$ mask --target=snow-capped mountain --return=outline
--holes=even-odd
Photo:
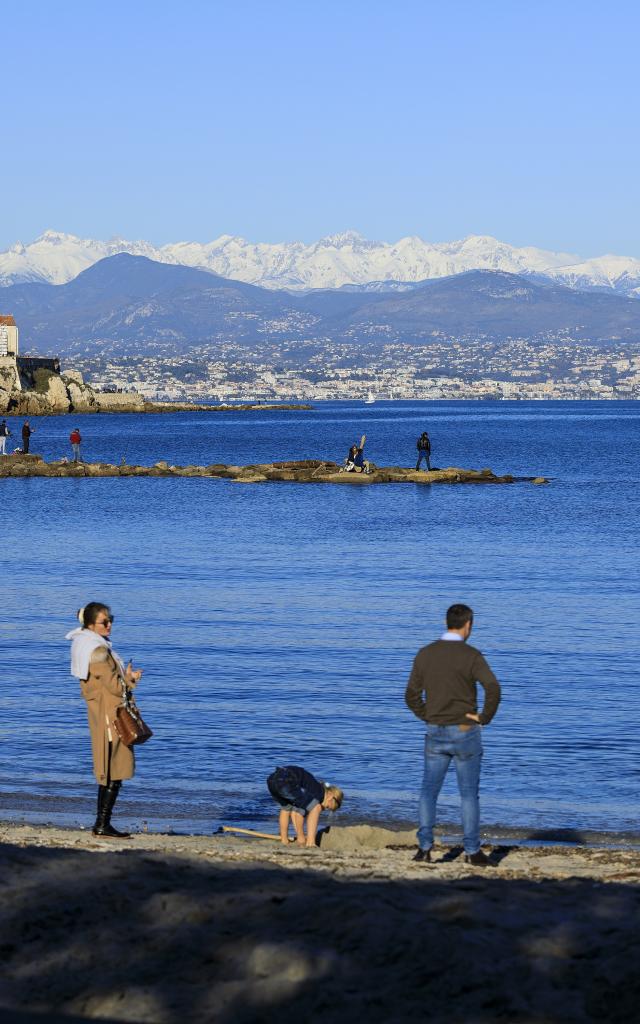
[[[548,268],[576,262],[576,257],[533,249],[516,249],[489,237],[473,236],[458,242],[437,245],[428,243],[415,236],[404,238],[395,243],[369,241],[357,233],[351,231],[330,236],[308,246],[298,242],[273,244],[253,243],[226,235],[207,245],[187,243],[162,247],[160,258],[196,266],[203,266],[221,275],[270,288],[307,289],[334,289],[349,285],[362,285],[383,281],[415,282],[448,276],[472,269],[496,269],[515,273],[543,272]]]
[[[640,297],[640,260],[629,257],[619,257],[612,254],[570,265],[548,269],[544,275],[566,286],[581,290],[604,289],[611,289],[627,295]]]
[[[0,254],[0,286],[29,282],[44,282],[54,284],[63,284],[73,279],[81,272],[105,257],[124,252],[158,259],[155,248],[145,242],[132,242],[117,238],[105,242],[79,238],[73,235],[47,230],[33,242],[25,245],[19,242]]]
[[[459,241],[433,244],[413,235],[393,243],[370,241],[353,231],[328,236],[314,243],[254,243],[226,234],[209,243],[181,242],[158,247],[144,241],[128,241],[117,237],[108,241],[96,241],[48,230],[28,246],[18,243],[0,254],[0,286],[26,282],[66,283],[100,260],[119,253],[145,256],[159,262],[207,269],[219,275],[266,288],[299,291],[317,289],[357,288],[393,282],[413,283],[478,269],[541,275],[578,289],[607,288],[627,294],[640,294],[640,260],[615,256],[583,261],[576,255],[548,251],[532,247],[517,248],[487,236],[471,236]]]

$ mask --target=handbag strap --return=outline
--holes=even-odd
[[[131,712],[132,706],[136,703],[132,698],[132,694],[130,689],[127,685],[126,681],[122,675],[119,675],[119,680],[122,692],[122,706]]]
[[[123,698],[122,706],[139,724],[141,721],[141,715],[136,703],[132,690],[127,686],[126,681],[122,676],[120,676]]]

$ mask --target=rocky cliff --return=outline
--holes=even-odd
[[[130,412],[143,412],[146,404],[140,395],[128,393],[102,394],[95,391],[83,381],[82,374],[77,371],[67,371],[61,374],[45,369],[36,370],[31,380],[21,383],[15,367],[15,361],[4,360],[0,368],[0,414],[32,416],[41,415],[55,415],[69,413]]]

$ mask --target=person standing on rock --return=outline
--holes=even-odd
[[[75,427],[72,431],[69,438],[73,452],[73,462],[76,463],[81,461],[80,447],[82,440],[79,428]]]
[[[80,680],[81,692],[87,704],[93,759],[94,774],[98,784],[97,818],[92,831],[95,836],[118,839],[129,838],[129,834],[118,830],[111,825],[111,815],[123,781],[132,778],[135,770],[134,751],[120,740],[114,724],[117,708],[123,703],[123,685],[131,689],[136,685],[142,674],[142,670],[134,670],[130,662],[126,667],[111,646],[111,629],[114,618],[108,606],[99,602],[91,602],[77,612],[80,626],[67,634],[65,638],[71,640],[71,674]]]
[[[29,423],[29,420],[25,420],[21,430],[22,442],[22,448],[23,454],[29,454],[30,438],[33,431]]]
[[[480,651],[467,643],[473,624],[473,610],[464,604],[454,604],[448,610],[446,616],[447,629],[440,639],[421,649],[415,658],[405,694],[406,705],[426,726],[424,773],[419,805],[418,852],[413,860],[430,862],[438,796],[451,761],[455,764],[461,805],[465,859],[471,865],[484,867],[490,862],[480,847],[479,787],[482,752],[481,729],[492,721],[499,704],[501,695],[500,685]],[[484,690],[484,704],[482,712],[478,714],[476,685],[479,681]]]
[[[427,471],[431,471],[430,459],[431,449],[431,442],[428,434],[425,430],[418,439],[416,445],[418,452],[418,458],[416,466],[416,471],[420,469],[420,466],[423,459],[427,462]]]
[[[0,424],[0,455],[6,455],[6,444],[7,438],[11,436],[11,433],[9,429],[5,419],[4,418]]]

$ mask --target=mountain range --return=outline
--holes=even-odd
[[[453,276],[473,270],[489,270],[544,278],[577,290],[598,290],[640,297],[640,259],[611,255],[584,260],[574,254],[548,251],[533,247],[514,247],[488,236],[470,236],[462,240],[435,244],[412,235],[393,243],[371,241],[352,231],[326,237],[314,243],[254,243],[226,234],[209,243],[181,242],[157,247],[146,241],[128,241],[119,237],[102,242],[53,231],[47,231],[29,245],[18,243],[0,254],[0,287],[26,283],[66,284],[83,271],[107,257],[123,253],[146,257],[160,263],[206,269],[226,278],[270,289],[298,292],[321,289],[390,290],[409,290],[429,280]]]
[[[574,342],[640,344],[640,301],[613,293],[576,291],[548,280],[496,271],[477,270],[425,282],[406,291],[314,290],[304,294],[258,287],[204,270],[156,262],[145,257],[121,253],[99,261],[64,285],[36,282],[10,285],[0,291],[1,312],[11,312],[20,326],[21,350],[70,356],[79,353],[107,355],[178,355],[204,346],[213,351],[225,344],[254,348],[264,344],[312,341],[346,344],[360,343],[376,348],[390,342],[421,344],[446,339],[486,340],[567,338]]]

